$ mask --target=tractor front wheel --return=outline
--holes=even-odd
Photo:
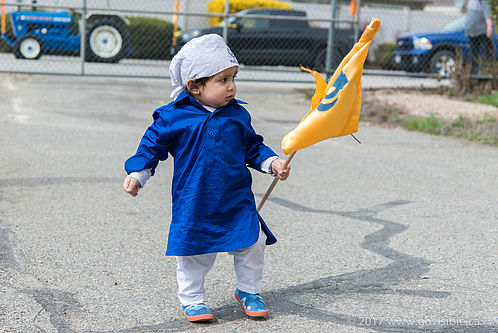
[[[40,58],[42,54],[42,44],[40,38],[34,35],[30,34],[26,34],[17,40],[14,47],[14,54],[16,58],[21,59],[36,60]]]
[[[87,26],[86,41],[86,61],[93,62],[116,63],[124,57],[128,43],[129,35],[124,23],[118,19],[111,17],[100,16],[90,21]]]

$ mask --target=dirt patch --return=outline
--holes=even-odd
[[[498,108],[490,105],[479,104],[455,98],[450,98],[443,93],[430,90],[394,90],[382,89],[380,90],[366,90],[363,94],[363,101],[365,105],[374,107],[377,114],[383,108],[389,111],[387,113],[396,113],[400,115],[406,115],[419,118],[424,118],[428,117],[432,114],[438,118],[449,121],[454,121],[461,117],[467,118],[476,121],[484,117],[498,119]]]

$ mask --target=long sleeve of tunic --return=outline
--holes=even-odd
[[[167,255],[183,256],[217,252],[226,252],[246,248],[255,243],[258,237],[260,223],[267,236],[267,245],[277,242],[257,212],[253,194],[251,189],[252,181],[248,166],[260,171],[261,163],[268,158],[276,154],[263,143],[263,138],[253,130],[249,114],[240,101],[234,100],[226,106],[211,113],[203,107],[193,98],[184,92],[174,101],[154,111],[153,115],[154,123],[146,130],[135,155],[126,160],[125,167],[127,174],[150,168],[153,175],[159,161],[167,159],[169,153],[174,158],[174,171],[172,185],[172,217],[168,238]]]

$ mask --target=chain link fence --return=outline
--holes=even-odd
[[[176,51],[191,38],[207,33],[217,33],[225,37],[243,67],[237,79],[250,81],[315,82],[310,75],[299,70],[300,65],[327,73],[331,73],[373,17],[381,19],[381,27],[371,46],[364,73],[364,85],[372,87],[425,86],[442,84],[448,81],[431,78],[437,75],[444,78],[454,69],[459,54],[468,55],[468,41],[463,32],[463,14],[459,5],[462,1],[446,0],[340,1],[336,0],[296,1],[278,1],[279,9],[249,9],[234,13],[222,8],[213,14],[213,0],[190,1],[186,0],[82,0],[12,1],[0,0],[2,11],[2,39],[0,43],[0,72],[9,72],[74,75],[168,78],[169,61]],[[431,31],[435,33],[410,34],[409,31]],[[494,34],[494,60],[498,55]],[[358,6],[357,15],[353,15],[355,2]],[[231,0],[231,6],[243,1]],[[226,0],[218,0],[223,6]],[[268,1],[275,6],[277,1]]]

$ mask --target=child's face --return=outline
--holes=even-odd
[[[203,85],[199,87],[199,92],[193,96],[202,104],[213,107],[217,109],[226,105],[235,97],[237,89],[234,81],[237,71],[237,65],[224,70],[216,74]]]

